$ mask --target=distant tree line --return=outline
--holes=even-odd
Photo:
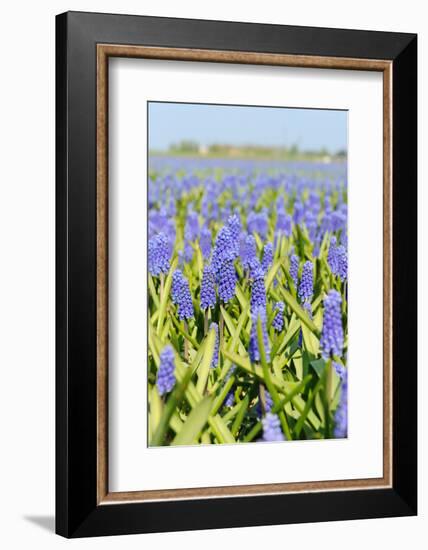
[[[321,159],[328,158],[340,160],[345,160],[347,157],[347,150],[341,149],[334,152],[328,151],[325,147],[318,150],[301,150],[296,143],[288,147],[256,145],[242,145],[238,146],[225,143],[217,143],[205,146],[191,140],[183,140],[171,145],[168,150],[162,153],[174,155],[196,155],[218,157],[246,157],[289,159]]]

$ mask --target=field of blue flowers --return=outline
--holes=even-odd
[[[223,444],[311,439],[343,438],[347,436],[347,194],[346,163],[279,162],[220,159],[151,157],[148,191],[148,371],[149,445]]]

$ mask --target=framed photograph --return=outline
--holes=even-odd
[[[417,175],[417,36],[409,34],[69,12],[56,17],[57,223],[56,519],[58,535],[74,537],[413,515],[417,513],[416,247]]]

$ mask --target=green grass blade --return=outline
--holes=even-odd
[[[212,403],[212,397],[205,397],[190,413],[187,419],[184,423],[180,431],[173,440],[171,445],[190,445],[196,442],[198,437],[208,420]]]
[[[199,393],[203,395],[205,391],[209,373],[210,372],[212,359],[214,354],[216,338],[216,332],[212,327],[209,331],[207,336],[204,341],[203,346],[203,350],[202,359],[199,366],[197,370],[198,378],[197,382],[196,387]]]
[[[249,404],[249,397],[247,394],[244,399],[240,402],[240,406],[238,410],[237,414],[232,425],[231,431],[232,435],[236,438],[237,435],[240,428]]]
[[[319,331],[315,324],[309,317],[306,311],[299,305],[297,301],[288,291],[281,287],[281,293],[284,299],[289,306],[300,319],[318,338],[320,335]]]
[[[258,344],[260,356],[264,378],[264,381],[269,392],[275,405],[280,405],[280,401],[277,390],[275,386],[272,381],[266,359],[266,354],[264,346],[264,342],[262,322],[259,316],[257,320],[257,332]],[[278,412],[278,413],[285,436],[288,440],[292,439],[287,420],[285,414],[283,410]]]
[[[175,270],[178,264],[178,257],[172,263],[168,274],[165,281],[162,298],[158,308],[159,313],[157,325],[157,333],[161,334],[166,313],[167,305],[169,301],[170,296],[170,292],[172,284],[172,277]]]

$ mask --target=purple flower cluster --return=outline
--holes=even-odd
[[[235,295],[236,285],[237,279],[236,272],[233,260],[226,260],[221,264],[218,272],[217,273],[218,289],[218,293],[221,300],[225,303],[229,302]]]
[[[249,270],[254,263],[258,261],[257,258],[257,254],[256,241],[253,235],[247,234],[242,242],[240,255],[242,264],[244,268]]]
[[[220,269],[223,263],[235,259],[235,248],[232,242],[232,236],[230,230],[227,226],[223,226],[219,231],[216,238],[213,252],[212,261],[212,265],[215,273],[218,279]]]
[[[271,242],[267,242],[264,246],[263,253],[262,263],[261,265],[262,269],[265,274],[267,273],[273,261],[273,245]]]
[[[282,432],[280,421],[278,415],[270,413],[267,413],[262,421],[263,429],[263,435],[260,441],[266,442],[284,441],[284,436]]]
[[[165,394],[170,392],[173,388],[176,380],[175,375],[174,352],[171,345],[167,345],[160,354],[160,363],[157,376],[157,386],[159,394],[162,396]]]
[[[216,298],[215,279],[212,267],[208,264],[204,269],[201,283],[200,300],[200,305],[202,310],[205,310],[209,308],[214,308],[216,304]]]
[[[342,244],[338,246],[336,245],[337,241],[336,237],[332,236],[330,243],[327,261],[334,276],[339,276],[342,281],[344,281],[347,279],[348,265],[348,261],[346,248]]]
[[[334,234],[331,238],[328,252],[327,261],[331,270],[334,275],[337,275],[338,271],[337,245],[337,240]]]
[[[148,269],[151,275],[158,276],[162,273],[167,273],[170,268],[170,257],[168,239],[164,233],[159,233],[149,238],[148,249]]]
[[[344,246],[340,244],[337,248],[338,264],[338,274],[341,280],[344,281],[347,279],[348,271],[348,261],[347,252]]]
[[[339,404],[335,413],[335,424],[333,434],[335,438],[347,438],[348,416],[348,400],[347,395],[348,391],[347,372],[345,369],[341,379],[341,395]]]
[[[215,368],[218,366],[219,356],[219,335],[218,324],[214,322],[213,321],[210,325],[210,329],[214,329],[216,334],[215,339],[215,343],[214,350],[211,363],[211,368]]]
[[[335,290],[330,290],[324,300],[324,314],[321,338],[320,343],[323,359],[327,359],[332,355],[341,356],[343,350],[344,338],[342,322],[341,307],[342,298],[339,292]]]
[[[263,209],[262,211],[258,212],[251,211],[248,216],[247,221],[247,228],[249,233],[256,233],[260,236],[262,240],[266,240],[267,236],[268,228],[268,219],[267,210]]]
[[[173,303],[177,305],[178,309],[178,315],[181,320],[186,319],[190,319],[194,317],[194,312],[192,298],[189,287],[189,284],[187,280],[184,276],[181,270],[177,269],[173,275],[171,293]]]
[[[200,236],[200,240],[199,242],[201,251],[204,258],[207,259],[209,258],[211,253],[211,249],[212,237],[210,229],[207,226],[203,226],[201,230]]]
[[[225,303],[229,301],[234,297],[235,293],[237,278],[234,263],[238,253],[237,248],[237,243],[232,243],[232,236],[228,226],[223,226],[220,230],[217,236],[213,253],[212,264],[218,286],[218,291],[220,299]]]
[[[226,396],[224,403],[225,406],[228,407],[234,406],[233,405],[235,398],[235,392],[233,388],[231,388]],[[225,378],[226,383],[229,379],[234,373],[236,369],[236,365],[232,365]]]
[[[277,332],[281,332],[283,330],[284,324],[284,312],[285,306],[284,302],[280,301],[279,301],[275,303],[274,307],[274,311],[276,311],[277,312],[272,322],[272,326]]]
[[[234,246],[234,250],[235,258],[239,253],[239,246],[241,230],[241,221],[238,215],[236,213],[229,216],[228,221],[228,227],[230,232],[232,245]]]
[[[294,285],[297,290],[298,284],[298,278],[299,262],[299,258],[294,253],[290,258],[290,268],[289,272],[294,284]]]
[[[278,207],[277,211],[276,232],[284,235],[290,238],[292,231],[292,216],[287,213],[282,205]]]
[[[257,306],[252,312],[252,323],[250,339],[249,346],[249,352],[250,358],[252,362],[259,362],[261,359],[260,351],[258,341],[258,329],[257,331],[258,319],[261,319],[263,338],[263,343],[266,357],[266,361],[270,362],[270,347],[269,340],[267,332],[266,323],[266,309],[262,306]]]
[[[264,272],[261,267],[258,267],[252,275],[253,278],[251,290],[251,309],[254,310],[258,307],[266,308],[266,292],[264,280]]]
[[[312,298],[313,292],[313,266],[311,261],[306,261],[303,266],[302,275],[298,291],[298,294],[302,302],[308,301]]]

